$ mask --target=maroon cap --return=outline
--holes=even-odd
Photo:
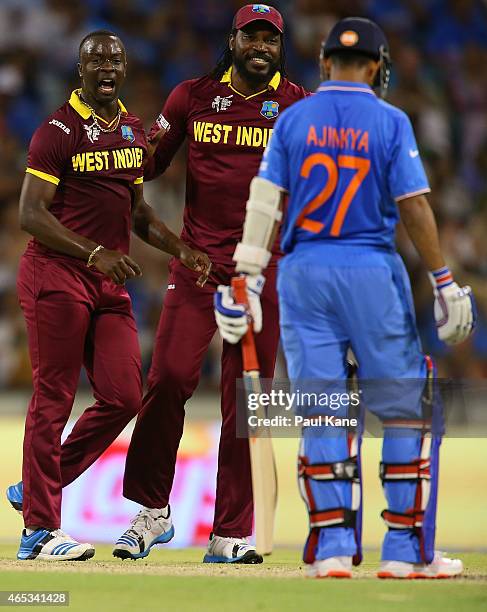
[[[284,24],[282,16],[275,8],[264,4],[248,4],[239,9],[234,18],[233,23],[234,29],[241,29],[255,21],[261,20],[269,22],[271,24],[282,34],[284,30]]]

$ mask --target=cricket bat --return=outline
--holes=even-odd
[[[256,549],[259,554],[268,555],[272,553],[275,514],[277,499],[277,475],[271,436],[269,427],[262,427],[253,428],[249,427],[249,442],[254,508],[254,517],[256,537]],[[262,392],[260,377],[259,366],[252,327],[250,327],[241,341],[243,364],[243,377],[246,394],[253,393],[258,394]],[[236,277],[231,280],[235,301],[248,307],[246,281],[244,277]],[[259,405],[258,409],[252,413],[259,418],[263,418],[267,416],[265,408]]]

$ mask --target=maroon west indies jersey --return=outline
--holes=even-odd
[[[147,143],[143,125],[137,117],[129,113],[119,101],[119,106],[122,113],[117,129],[109,133],[101,132],[94,122],[90,110],[80,98],[78,90],[73,92],[69,100],[48,118],[35,132],[30,143],[26,172],[58,186],[49,210],[65,227],[108,248],[128,253],[131,227],[131,210],[133,198],[134,184],[142,183],[143,165],[147,151]],[[26,253],[63,256],[32,239]],[[98,123],[106,129],[112,126],[97,116]]]
[[[187,162],[186,201],[182,239],[191,246],[208,254],[213,263],[231,265],[236,243],[241,239],[250,182],[257,173],[264,149],[269,141],[276,118],[288,106],[308,95],[305,90],[276,73],[265,90],[250,96],[244,96],[231,86],[231,67],[219,81],[208,76],[183,82],[171,92],[158,119],[152,127],[148,140],[167,122],[170,126],[144,170],[144,180],[151,180],[165,171],[181,144],[187,137],[189,145]]]

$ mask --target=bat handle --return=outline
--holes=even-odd
[[[245,305],[247,307],[249,306],[247,294],[246,276],[236,276],[231,279],[231,284],[233,291],[234,298],[237,303]]]
[[[244,371],[259,370],[259,364],[258,362],[252,325],[249,325],[248,330],[241,340],[242,348],[243,367]],[[244,305],[248,310],[249,304],[247,295],[246,276],[239,276],[237,277],[233,277],[231,283],[235,301],[240,304]]]

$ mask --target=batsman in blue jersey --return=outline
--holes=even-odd
[[[431,359],[423,354],[417,332],[409,279],[395,247],[395,228],[400,216],[431,277],[435,299],[435,318],[440,339],[452,344],[466,339],[475,324],[473,297],[469,287],[459,287],[454,281],[440,251],[436,222],[425,195],[430,191],[410,121],[404,112],[380,99],[371,87],[380,86],[382,96],[387,88],[390,65],[387,40],[378,25],[363,18],[348,18],[336,24],[322,48],[321,70],[328,77],[313,96],[293,105],[279,117],[258,174],[251,186],[243,237],[234,254],[237,272],[258,276],[267,264],[276,224],[283,215],[281,247],[285,254],[279,265],[278,286],[282,340],[290,379],[347,380],[347,351],[352,350],[358,362],[358,379],[381,380],[383,385],[369,392],[367,407],[379,417],[385,428],[380,472],[388,505],[382,514],[388,529],[382,548],[381,578],[451,577],[462,573],[462,561],[444,558],[434,550],[438,477],[438,456],[442,432],[439,401],[426,394],[435,371]],[[314,436],[303,430],[298,473],[301,492],[309,510],[310,532],[303,554],[311,577],[352,577],[352,565],[361,561],[360,438],[344,432]],[[237,342],[248,326],[241,306],[233,302],[230,288],[220,287],[214,302],[221,334],[230,342]],[[259,307],[258,296],[248,296],[252,315]],[[283,214],[283,194],[289,194]]]

